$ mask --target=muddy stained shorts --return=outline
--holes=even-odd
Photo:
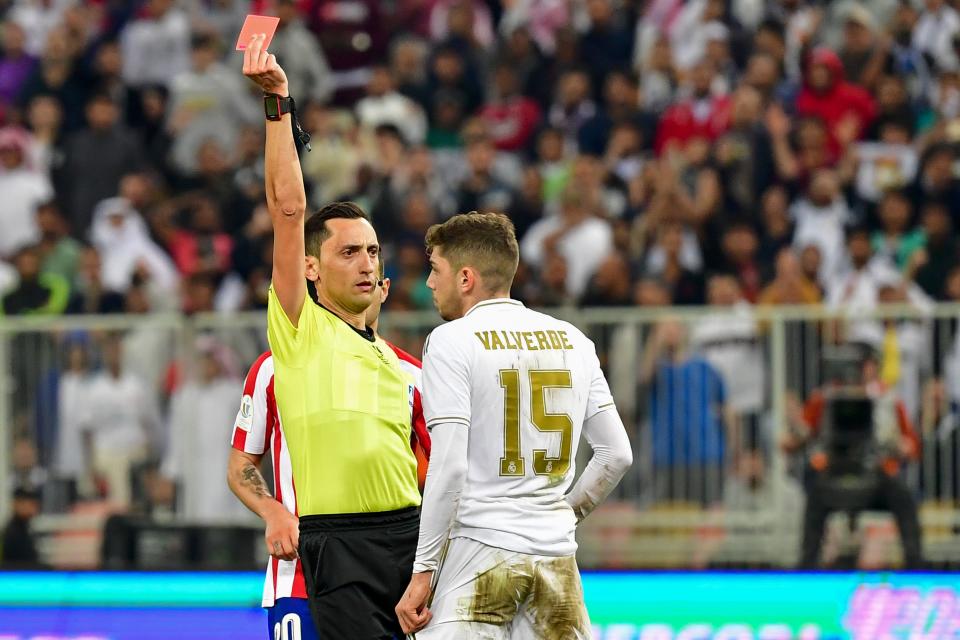
[[[576,640],[591,638],[590,625],[584,601],[580,577],[574,556],[553,557],[523,554],[491,547],[467,538],[453,538],[449,544],[436,583],[430,608],[434,616],[429,625],[414,636],[419,640]]]

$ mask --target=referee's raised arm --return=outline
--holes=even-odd
[[[260,33],[252,38],[244,53],[243,73],[264,91],[267,115],[265,153],[265,186],[267,203],[274,230],[273,270],[272,277],[274,291],[286,316],[294,326],[298,325],[306,294],[304,222],[306,206],[306,197],[302,173],[292,131],[287,78],[275,57],[263,48],[264,36]]]

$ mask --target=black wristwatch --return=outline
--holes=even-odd
[[[270,121],[277,121],[281,120],[283,115],[295,112],[295,104],[294,99],[290,96],[283,97],[278,94],[268,93],[264,95],[264,107],[266,119]]]
[[[280,121],[284,115],[288,113],[292,115],[292,124],[293,132],[299,142],[306,148],[308,152],[312,150],[310,144],[311,135],[303,130],[297,118],[295,100],[290,96],[282,96],[272,93],[264,93],[264,106],[266,119],[269,121]]]

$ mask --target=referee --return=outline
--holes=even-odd
[[[299,519],[299,549],[311,612],[322,640],[390,640],[404,637],[393,608],[403,593],[411,570],[418,536],[420,496],[417,483],[416,460],[410,446],[410,406],[414,382],[400,367],[396,354],[365,324],[365,313],[377,292],[379,246],[375,232],[363,211],[351,203],[331,203],[305,221],[306,197],[290,119],[293,107],[285,75],[274,56],[263,50],[263,35],[252,38],[244,54],[244,74],[263,88],[266,116],[265,182],[267,203],[274,229],[274,262],[268,306],[268,336],[275,365],[274,394],[290,453]],[[319,305],[308,297],[306,282],[315,282]]]

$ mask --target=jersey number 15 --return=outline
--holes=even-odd
[[[537,430],[547,433],[559,433],[561,438],[559,456],[550,458],[546,449],[533,450],[533,469],[535,474],[560,477],[566,474],[569,468],[572,443],[572,420],[568,414],[548,413],[545,408],[545,390],[551,388],[572,388],[572,373],[567,370],[529,370],[527,388],[530,394],[530,415],[532,424]],[[500,370],[500,384],[504,391],[504,453],[500,460],[500,476],[525,476],[525,459],[520,455],[521,427],[520,398],[522,385],[520,371],[516,369]]]

